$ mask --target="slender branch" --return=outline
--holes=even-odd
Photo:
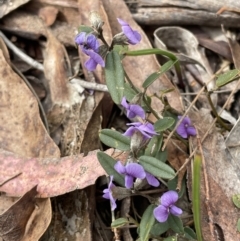
[[[20,58],[25,62],[31,66],[39,70],[43,71],[44,69],[43,65],[33,59],[27,55],[21,50],[14,45],[0,30],[0,37],[2,37],[2,38],[6,44],[9,48],[10,49]]]

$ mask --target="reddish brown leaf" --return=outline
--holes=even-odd
[[[38,197],[49,197],[56,196],[78,189],[82,189],[87,186],[94,184],[98,177],[106,174],[105,172],[99,163],[96,156],[96,151],[91,152],[85,157],[82,155],[70,156],[62,158],[21,158],[13,154],[2,150],[0,153],[0,182],[2,182],[6,179],[16,174],[16,169],[23,174],[11,180],[0,187],[0,191],[5,192],[10,195],[21,195],[27,191],[31,187],[38,184]],[[112,148],[105,152],[110,155],[114,155]],[[118,159],[121,159],[123,154],[118,155]]]

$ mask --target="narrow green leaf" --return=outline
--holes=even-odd
[[[240,231],[240,219],[238,219],[237,225],[237,229],[239,233]]]
[[[123,96],[125,96],[128,101],[130,101],[138,94],[132,87],[131,85],[130,87],[130,84],[126,82],[125,84],[124,82],[124,92]]]
[[[163,137],[162,133],[159,135],[157,135],[152,138],[149,143],[145,151],[144,155],[149,156],[156,157],[156,156],[161,150],[162,143],[163,139]]]
[[[167,160],[168,153],[166,149],[164,151],[160,150],[156,155],[155,158],[159,160],[160,160],[160,161],[165,163]]]
[[[124,72],[119,54],[115,51],[114,50],[110,52],[106,55],[105,72],[106,83],[110,94],[113,100],[116,104],[120,104],[123,96],[124,86]]]
[[[170,236],[172,237],[164,238],[163,241],[177,241],[177,237],[175,236]]]
[[[145,156],[141,156],[139,159],[139,163],[143,166],[146,171],[157,177],[168,179],[174,178],[175,174],[175,171],[168,165],[153,157]]]
[[[156,206],[152,204],[148,206],[148,207],[143,214],[140,225],[140,234],[139,232],[140,240],[143,241],[148,241],[149,239],[150,232],[155,222],[155,217],[154,219],[153,211]]]
[[[240,194],[236,194],[235,196],[234,194],[232,198],[233,202],[237,208],[240,208]]]
[[[179,233],[183,233],[184,231],[182,220],[178,217],[171,214],[170,214],[168,218],[168,222],[169,226],[174,232]]]
[[[175,122],[175,119],[170,117],[162,117],[164,118],[160,119],[159,120],[155,122],[154,127],[155,131],[158,132],[164,131],[171,127]]]
[[[93,32],[94,31],[93,28],[90,27],[85,25],[80,25],[78,29],[78,31],[79,33],[84,32],[88,33],[86,34]]]
[[[113,148],[125,151],[130,150],[130,138],[127,137],[122,135],[122,134],[117,131],[108,129],[103,129],[102,131],[101,129],[99,136],[101,141],[106,145]]]
[[[121,185],[121,186],[125,186],[125,184],[124,177],[117,172],[114,168],[114,166],[116,163],[116,161],[111,157],[103,152],[98,152],[97,155],[97,157],[101,165],[109,176],[113,175],[114,177],[114,181]]]
[[[177,188],[178,182],[178,176],[176,176],[176,177],[172,179],[167,182],[167,186],[169,190],[174,190],[174,192]],[[186,190],[186,180],[184,177],[181,184],[181,189],[179,193],[178,194],[179,198],[181,198],[182,197]]]
[[[128,223],[129,223],[129,220],[126,218],[119,218],[115,220],[111,223],[111,227],[114,228],[118,228],[123,226]]]
[[[196,233],[189,227],[184,227],[184,233],[186,238],[190,240],[196,240],[197,238]]]
[[[176,59],[174,62],[173,60],[169,60],[169,61],[165,63],[165,64],[161,66],[160,70],[157,72],[152,73],[144,82],[142,85],[143,88],[146,88],[152,84],[158,77],[166,72],[172,68],[176,62]]]
[[[200,210],[200,189],[201,163],[201,158],[199,155],[195,155],[193,167],[193,174],[192,183],[193,181],[192,188],[192,197],[193,209],[193,213],[194,223],[198,241],[202,241],[201,225]]]
[[[237,75],[239,74],[239,70],[237,69],[233,69],[235,70],[230,70],[223,74],[219,75],[216,81],[217,88],[218,87],[220,87],[225,85],[229,83],[234,80]]]
[[[164,233],[169,229],[169,225],[167,221],[163,223],[160,223],[158,222],[154,224],[152,228],[151,233],[153,236],[159,236]]]

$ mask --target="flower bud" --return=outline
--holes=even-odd
[[[142,134],[138,131],[135,131],[131,138],[130,147],[132,152],[134,152],[134,153],[138,151],[140,148],[143,142],[144,138]]]
[[[123,32],[116,34],[113,38],[113,45],[128,45],[128,39],[124,33]]]
[[[104,23],[101,18],[99,14],[95,11],[91,11],[90,13],[89,20],[92,26],[96,31],[101,32],[102,32],[102,27],[104,24]]]

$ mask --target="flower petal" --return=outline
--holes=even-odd
[[[129,189],[132,188],[133,184],[133,177],[129,175],[126,175],[125,178],[125,187]]]
[[[130,111],[132,115],[135,115],[132,117],[128,116],[128,118],[135,118],[133,117],[138,116],[142,118],[143,119],[145,119],[145,112],[141,106],[133,104],[131,104],[129,108]]]
[[[191,126],[188,126],[187,129],[187,134],[191,136],[196,136],[197,133],[195,127]]]
[[[110,195],[111,209],[112,211],[116,209],[117,205],[116,204],[116,199],[114,199],[112,195]]]
[[[88,47],[96,52],[98,52],[99,44],[96,37],[92,34],[88,34],[90,35],[87,35],[87,43]]]
[[[108,199],[110,199],[110,194],[108,189],[104,189],[103,192],[104,192],[103,197],[103,198]]]
[[[157,178],[156,178],[152,175],[150,173],[146,172],[146,179],[149,185],[156,187],[157,187],[161,184],[160,183]]]
[[[170,191],[165,192],[161,197],[160,199],[161,201],[161,205],[164,205],[166,207],[170,207],[170,206],[175,204],[175,203],[178,199],[178,193],[175,191],[170,190]]]
[[[100,55],[93,51],[90,51],[89,49],[88,54],[92,59],[103,67],[105,67],[105,63],[101,56]]]
[[[186,128],[183,122],[181,123],[180,123],[176,130],[177,134],[181,136],[183,138],[187,138],[188,136]]]
[[[135,163],[131,163],[129,164],[128,164],[125,166],[127,175],[129,175],[135,178],[137,178],[144,179],[146,176],[146,174],[143,167],[139,164]]]
[[[128,109],[129,105],[127,102],[126,97],[123,97],[121,103],[122,106],[126,109]]]
[[[92,71],[96,69],[97,65],[97,63],[94,59],[90,58],[84,63],[84,66],[90,71]]]
[[[119,173],[124,175],[125,173],[126,175],[126,167],[119,161],[114,165],[114,169]]]
[[[141,36],[138,31],[133,30],[129,25],[128,23],[123,20],[119,18],[117,18],[118,21],[121,26],[122,26],[122,30],[124,34],[125,34],[128,39],[128,43],[135,45],[136,44],[140,42],[141,38]]]
[[[125,136],[127,136],[131,137],[134,133],[134,132],[138,130],[134,127],[132,126],[128,128],[125,133],[122,134]]]
[[[83,45],[85,42],[86,37],[86,33],[84,32],[82,32],[78,34],[75,38],[75,43],[79,45]]]
[[[170,207],[170,213],[176,216],[178,216],[182,214],[182,209],[178,208],[178,207],[174,205]]]
[[[168,218],[169,213],[167,208],[162,205],[159,205],[158,207],[154,209],[153,213],[155,218],[156,218],[158,222],[162,222],[161,223],[166,221]]]

